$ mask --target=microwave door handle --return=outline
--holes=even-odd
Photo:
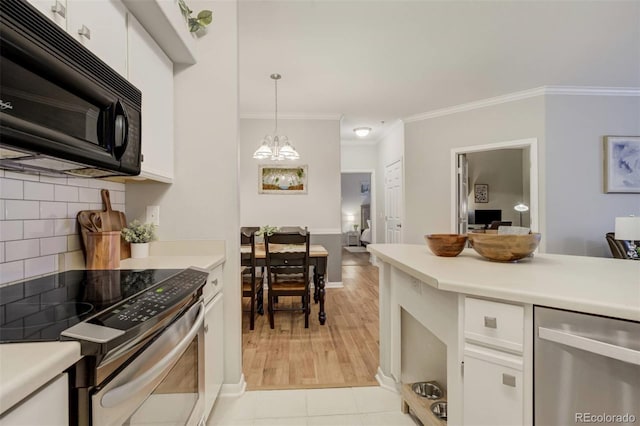
[[[124,109],[124,108],[119,101],[116,105],[116,113],[114,125],[115,129],[114,130],[115,138],[114,142],[116,157],[118,160],[124,153],[128,144],[128,118]]]
[[[198,333],[204,322],[205,311],[204,302],[200,302],[198,305],[200,309],[197,317],[192,327],[182,340],[166,355],[151,368],[133,380],[109,391],[102,396],[101,401],[102,408],[112,408],[126,401],[132,396],[137,394],[143,390],[148,384],[152,382],[165,370],[180,357]]]
[[[640,366],[640,351],[627,348],[569,333],[559,330],[542,327],[538,327],[538,334],[539,338],[596,354],[628,363]]]

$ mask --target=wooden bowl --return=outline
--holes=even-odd
[[[468,237],[471,245],[476,252],[487,259],[500,262],[507,262],[516,261],[528,256],[537,248],[541,238],[541,234],[537,233],[533,233],[524,235],[509,235],[474,233],[470,233]]]
[[[432,252],[437,256],[450,257],[456,257],[463,249],[467,240],[467,235],[451,234],[429,234],[424,236],[426,242]]]

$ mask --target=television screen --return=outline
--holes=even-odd
[[[501,221],[502,219],[501,210],[475,210],[475,217],[474,224],[480,224],[489,225],[493,221]]]

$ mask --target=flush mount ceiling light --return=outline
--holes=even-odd
[[[355,128],[354,131],[358,137],[366,137],[371,132],[371,128],[369,127],[357,127],[359,128]]]
[[[289,142],[287,136],[278,134],[277,81],[281,79],[281,75],[276,73],[271,75],[270,78],[274,80],[275,88],[275,128],[273,135],[267,134],[259,147],[253,154],[253,159],[270,159],[275,161],[290,160],[296,160],[301,158],[295,149]]]

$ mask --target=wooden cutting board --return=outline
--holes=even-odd
[[[101,192],[101,196],[105,207],[105,211],[102,215],[103,225],[104,230],[115,231],[120,231],[127,226],[126,217],[124,212],[113,210],[111,205],[110,194],[108,190],[104,189]],[[120,255],[121,260],[131,257],[130,247],[130,243],[126,242],[123,237],[121,240]]]
[[[93,232],[103,232],[120,231],[127,225],[125,213],[113,210],[111,204],[109,191],[104,188],[101,192],[102,200],[104,204],[104,210],[87,210],[78,212],[77,219],[81,236],[83,250],[86,256],[87,251],[88,242],[88,233]],[[121,237],[120,250],[120,259],[125,259],[130,257],[130,245]]]

